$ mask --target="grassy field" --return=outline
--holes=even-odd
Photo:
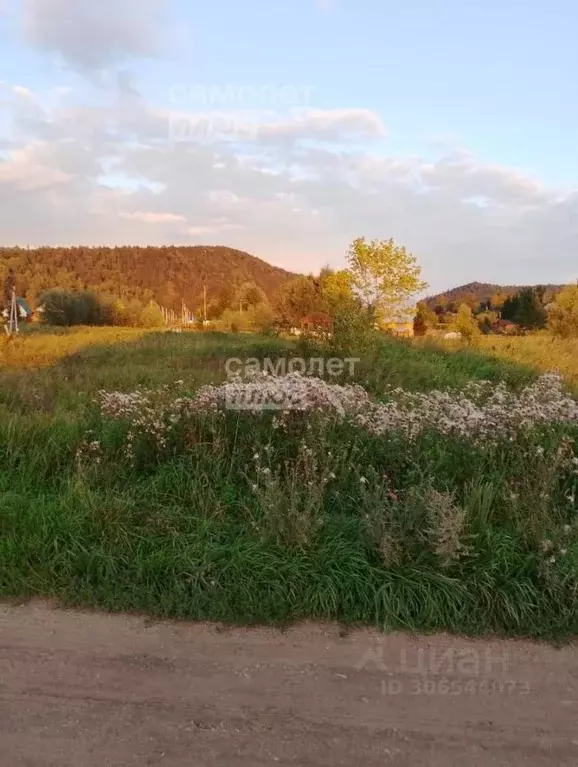
[[[557,339],[547,334],[539,334],[526,336],[510,338],[502,336],[483,336],[480,341],[480,349],[484,352],[499,358],[512,360],[518,363],[534,367],[542,371],[547,372],[554,369],[558,369],[568,382],[578,391],[578,339]]]
[[[121,345],[136,340],[144,335],[145,331],[141,329],[100,327],[90,328],[53,328],[41,325],[23,326],[19,335],[8,336],[4,335],[0,336],[0,369],[27,369],[49,366],[64,357],[91,346]]]
[[[479,633],[489,631],[536,636],[575,634],[578,629],[577,423],[570,418],[563,394],[553,396],[551,383],[532,388],[539,374],[528,358],[523,365],[470,350],[451,351],[390,340],[357,364],[354,378],[380,405],[365,401],[362,391],[301,384],[307,406],[301,411],[251,413],[221,408],[218,389],[204,390],[204,407],[194,398],[200,387],[226,382],[225,362],[229,357],[262,359],[320,353],[281,339],[246,335],[144,333],[102,329],[20,339],[0,351],[0,596],[52,595],[66,602],[164,616],[242,622],[281,622],[307,617],[374,624],[382,627]],[[492,382],[465,395],[431,393],[448,387],[459,391],[485,379]],[[346,385],[342,377],[328,383]]]

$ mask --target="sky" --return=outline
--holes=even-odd
[[[344,265],[349,244],[357,237],[397,240],[416,256],[433,291],[476,280],[506,284],[567,283],[578,278],[578,7],[573,0],[404,0],[211,0],[0,0],[0,242],[4,245],[222,244],[243,249],[281,267],[306,272]]]

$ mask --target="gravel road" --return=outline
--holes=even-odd
[[[334,625],[303,624],[287,630],[230,628],[207,624],[161,623],[135,617],[66,611],[41,602],[20,606],[0,605],[0,766],[85,767],[164,765],[174,767],[383,767],[455,767],[578,765],[578,646],[553,647],[526,642],[468,640],[446,636],[383,635],[370,630],[345,631]]]

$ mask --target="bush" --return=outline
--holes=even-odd
[[[120,299],[108,298],[102,298],[89,291],[79,292],[51,290],[41,296],[41,304],[44,308],[43,315],[43,322],[49,325],[58,326],[99,326],[112,325],[117,326],[154,328],[164,326],[164,317],[158,305],[151,301],[144,309],[138,300],[134,299],[125,305]]]
[[[140,317],[140,326],[147,328],[151,328],[162,327],[165,323],[163,315],[159,306],[151,302],[143,310]]]
[[[51,290],[41,296],[40,303],[43,307],[43,321],[49,324],[59,326],[66,326],[83,325],[88,326],[112,324],[112,315],[109,307],[104,304],[94,293],[88,291],[80,292],[73,292],[57,290]]]

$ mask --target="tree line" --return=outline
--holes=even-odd
[[[295,275],[239,250],[219,246],[119,247],[75,247],[69,248],[49,247],[32,249],[22,248],[0,248],[0,274],[6,276],[12,268],[17,276],[18,295],[26,298],[32,306],[37,306],[41,295],[53,289],[74,293],[91,292],[99,296],[113,297],[128,305],[134,300],[147,307],[152,301],[170,310],[180,312],[182,299],[196,313],[204,312],[204,294],[206,290],[211,299],[209,310],[213,315],[220,313],[230,299],[229,292],[248,282],[253,283],[271,299],[281,284]]]
[[[344,333],[360,332],[364,328],[385,327],[394,322],[412,319],[412,297],[427,286],[421,279],[421,269],[414,256],[391,239],[382,241],[357,238],[348,249],[348,268],[336,271],[326,267],[317,275],[303,275],[283,280],[271,296],[256,280],[227,280],[195,310],[199,318],[210,320],[218,319],[223,327],[233,330],[255,329],[259,330],[305,328],[317,332],[337,329]],[[148,300],[119,296],[106,291],[107,284],[99,290],[58,285],[37,295],[44,322],[56,325],[133,325],[156,326],[164,323],[161,306],[148,292],[145,296]],[[179,308],[180,300],[175,299],[171,306]],[[22,284],[19,272],[14,279]]]
[[[474,294],[463,296],[459,304],[440,295],[435,303],[426,300],[418,304],[414,326],[416,335],[423,335],[432,330],[446,329],[453,330],[470,339],[476,335],[503,332],[516,334],[547,329],[554,335],[561,337],[578,337],[578,285],[570,285],[555,291],[544,286],[525,287],[510,295],[501,293],[494,294],[491,299],[479,301]]]
[[[543,287],[523,288],[512,295],[498,293],[481,302],[474,294],[462,296],[459,305],[441,295],[432,306],[432,300],[419,301],[415,311],[415,296],[426,288],[417,259],[393,239],[368,241],[358,237],[347,252],[347,268],[340,270],[325,268],[317,275],[292,275],[241,252],[226,248],[158,249],[96,249],[98,263],[104,252],[120,270],[117,285],[126,285],[135,274],[134,268],[124,275],[121,266],[124,261],[142,262],[144,252],[147,265],[151,254],[166,251],[180,258],[184,249],[188,255],[204,253],[199,274],[186,280],[180,275],[178,284],[204,284],[202,298],[193,292],[179,294],[173,282],[113,292],[110,280],[93,288],[79,280],[71,286],[69,276],[60,281],[58,263],[70,260],[70,255],[57,250],[55,284],[35,295],[37,303],[41,304],[43,320],[55,325],[118,325],[156,327],[164,324],[163,308],[179,315],[182,302],[192,295],[195,315],[200,320],[219,321],[222,328],[232,330],[289,330],[293,328],[336,333],[344,338],[358,336],[369,329],[391,330],[398,323],[413,323],[415,335],[424,335],[430,330],[451,329],[470,339],[479,334],[495,332],[509,326],[526,331],[547,328],[559,336],[578,335],[578,286],[569,286],[557,293]],[[30,267],[23,275],[10,266],[4,284],[4,301],[15,283],[20,291],[28,278]],[[222,267],[221,256],[233,266],[233,272],[213,281],[208,291],[205,281],[211,267],[213,278]],[[22,260],[29,266],[34,251],[11,249],[9,261]],[[216,254],[219,266],[209,260]],[[241,268],[240,262],[254,271]],[[93,249],[75,249],[84,253]],[[6,259],[6,249],[0,257]]]

